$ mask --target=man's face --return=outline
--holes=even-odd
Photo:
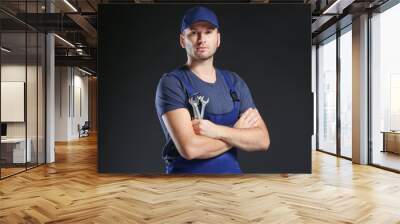
[[[181,33],[180,37],[180,41],[181,47],[186,49],[188,55],[193,58],[199,60],[206,60],[212,57],[215,53],[217,49],[220,45],[220,34],[216,28],[211,24],[207,22],[200,21],[195,23],[190,27],[186,29]]]

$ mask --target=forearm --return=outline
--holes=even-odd
[[[180,109],[173,110],[166,113],[162,116],[163,121],[180,155],[184,158],[189,160],[194,159],[205,159],[214,157],[219,155],[230,149],[231,145],[226,143],[221,140],[210,138],[205,136],[197,135],[193,130],[189,130],[193,127],[189,112],[186,108],[178,108]]]
[[[218,139],[219,139],[231,145],[246,151],[254,151],[267,150],[269,146],[269,137],[265,133],[265,132],[261,127],[245,128],[233,128],[225,126],[219,126],[220,129]]]
[[[232,146],[223,141],[218,139],[214,139],[199,135],[195,135],[192,139],[190,149],[191,147],[191,157],[194,159],[206,159],[215,157],[229,150]]]

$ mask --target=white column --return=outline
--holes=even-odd
[[[55,125],[55,47],[54,36],[51,32],[46,35],[46,63],[47,61],[46,68],[46,163],[50,163],[55,162],[55,147],[54,143]],[[50,1],[46,1],[47,12],[54,12],[54,7]]]
[[[361,15],[360,17],[353,19],[352,30],[352,60],[353,64],[352,69],[353,69],[352,88],[353,99],[352,104],[352,162],[359,164],[368,164],[368,81],[368,38],[368,15]]]

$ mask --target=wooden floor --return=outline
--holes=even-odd
[[[2,178],[18,173],[26,170],[26,168],[25,167],[21,168],[22,167],[18,167],[16,168],[0,168],[1,170],[1,176]]]
[[[318,152],[313,152],[313,174],[307,175],[294,174],[287,177],[279,175],[249,175],[225,177],[195,177],[147,176],[98,174],[96,170],[96,137],[89,137],[79,141],[56,145],[56,163],[39,167],[0,181],[0,223],[153,223],[308,223],[400,223],[400,175],[369,166],[354,165],[349,161]]]
[[[25,164],[19,164],[15,167],[12,167],[0,168],[1,174],[1,178],[3,178],[19,173],[27,170],[28,169],[32,169],[38,166],[37,165],[36,163],[27,163],[25,168]]]
[[[400,170],[400,154],[398,154],[390,152],[382,152],[378,150],[375,150],[373,156],[373,163],[379,165],[386,167],[388,167],[396,170]]]

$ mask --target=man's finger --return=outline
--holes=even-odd
[[[245,118],[252,112],[252,108],[250,108],[246,110],[242,115],[243,119],[247,119]]]
[[[252,122],[254,119],[258,119],[259,116],[258,115],[253,109],[244,119],[243,121],[246,123]]]
[[[254,127],[258,122],[258,118],[256,117],[252,119],[251,122],[250,122],[252,127]]]
[[[257,117],[257,115],[254,111],[253,109],[252,111],[251,111],[246,115],[245,120],[247,120],[248,122],[248,120],[253,118],[256,117]]]

